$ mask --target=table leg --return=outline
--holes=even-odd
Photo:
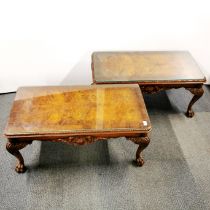
[[[32,143],[32,141],[28,141],[22,142],[21,141],[17,142],[13,140],[9,139],[8,140],[8,141],[6,145],[6,147],[7,151],[18,159],[18,162],[15,169],[16,171],[16,172],[20,173],[24,173],[26,170],[27,169],[24,164],[24,160],[20,152],[18,151],[20,150],[27,146],[27,145]]]
[[[130,140],[136,144],[140,145],[139,146],[136,152],[136,162],[137,166],[143,166],[144,162],[144,160],[142,156],[142,151],[149,145],[150,141],[149,137],[146,134],[145,136],[139,137],[129,137],[128,140]]]
[[[188,90],[194,95],[189,104],[188,107],[186,114],[186,116],[190,118],[194,116],[194,113],[192,109],[193,104],[203,95],[204,91],[201,85],[200,87],[192,88],[185,88]]]

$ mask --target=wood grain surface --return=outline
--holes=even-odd
[[[109,83],[120,82],[144,84],[153,82],[157,83],[159,82],[163,83],[184,82],[202,83],[206,80],[198,65],[193,58],[189,52],[181,51],[148,51],[144,52],[96,52],[92,54],[92,67],[93,79],[94,83]]]
[[[5,130],[5,134],[8,138],[25,135],[72,134],[80,135],[92,132],[98,133],[103,132],[128,132],[138,133],[150,131],[151,126],[150,122],[141,93],[138,85],[105,85],[97,86],[93,85],[91,86],[85,86],[35,87],[23,87],[18,89],[11,111],[8,124]]]

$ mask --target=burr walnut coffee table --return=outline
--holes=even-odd
[[[105,85],[97,86],[86,86],[32,87],[23,87],[18,89],[11,111],[9,119],[5,131],[5,135],[8,139],[6,146],[7,151],[15,156],[18,160],[16,167],[17,173],[23,173],[26,169],[23,158],[19,150],[32,143],[33,140],[59,142],[63,142],[71,144],[80,145],[92,143],[101,140],[106,140],[110,138],[125,137],[130,140],[139,145],[136,154],[136,161],[138,166],[142,166],[144,162],[141,153],[147,146],[150,142],[148,134],[151,129],[151,125],[140,90],[138,85]]]
[[[138,84],[143,92],[148,93],[155,93],[161,90],[165,90],[173,88],[184,88],[190,91],[194,95],[192,99],[189,104],[186,114],[187,117],[193,117],[194,113],[192,109],[192,105],[203,95],[203,90],[202,86],[206,80],[198,65],[189,53],[184,51],[173,51],[165,52],[167,51],[159,52],[157,51],[153,52],[146,51],[148,52],[96,52],[92,54],[92,66],[93,84],[100,84],[134,83]]]

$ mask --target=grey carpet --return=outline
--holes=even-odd
[[[43,142],[45,143],[36,142],[22,150],[28,170],[25,174],[17,174],[14,170],[16,159],[4,150],[6,139],[2,137],[0,143],[0,155],[1,159],[0,172],[0,208],[9,210],[16,209],[20,210],[31,209],[67,209],[78,210],[123,209],[136,210],[145,209],[149,210],[160,209],[174,210],[181,209],[197,210],[202,209],[210,209],[210,93],[210,89],[205,86],[205,95],[193,106],[196,113],[195,117],[191,119],[186,118],[184,114],[191,96],[185,89],[171,90],[153,95],[145,95],[145,100],[153,127],[151,134],[151,142],[144,154],[146,162],[142,168],[135,167],[132,163],[137,146],[123,138],[117,139],[112,139],[107,142],[98,142],[92,145],[76,147],[60,143]],[[0,132],[4,129],[12,102],[15,94],[2,94],[0,98]]]

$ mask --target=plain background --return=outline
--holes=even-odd
[[[70,1],[36,0],[36,1],[24,0],[14,1],[9,0],[5,1],[0,1],[0,92],[6,92],[15,91],[18,86],[31,85],[50,85],[91,84],[91,79],[90,56],[93,51],[106,50],[189,50],[201,67],[207,78],[210,83],[210,16],[208,0],[178,0],[174,1],[166,0],[108,0],[104,1],[96,0],[91,0],[87,1],[83,0]]]

